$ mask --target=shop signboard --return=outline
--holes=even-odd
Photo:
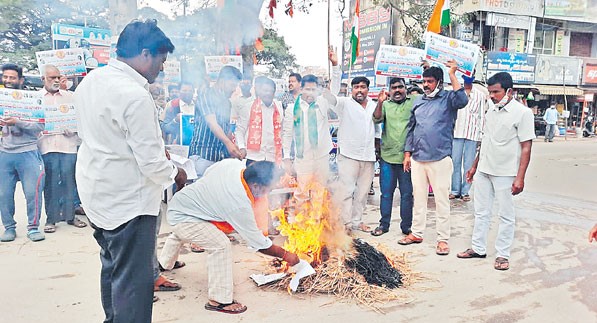
[[[464,12],[484,11],[487,12],[501,13],[511,15],[515,14],[520,15],[525,15],[537,17],[543,17],[544,0],[463,0],[463,6]]]
[[[584,61],[583,62],[583,73],[582,84],[585,85],[597,85],[597,60],[586,60]]]
[[[63,49],[82,48],[84,52],[84,59],[86,67],[93,68],[106,65],[110,59],[111,45],[111,30],[54,23],[51,27],[52,37],[53,49]]]
[[[572,57],[545,55],[538,55],[535,71],[535,84],[562,85],[565,83],[567,85],[580,85],[581,69],[581,60],[577,58]]]
[[[515,84],[530,84],[534,82],[535,76],[536,55],[532,54],[491,51],[487,53],[487,78],[488,78],[500,72],[508,72],[512,77]]]

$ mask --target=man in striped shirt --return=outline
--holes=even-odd
[[[450,199],[462,198],[463,201],[467,202],[471,200],[469,193],[471,184],[466,181],[465,174],[471,167],[475,158],[476,149],[481,139],[481,132],[484,122],[484,115],[488,107],[487,95],[479,89],[473,87],[473,82],[474,78],[464,77],[464,87],[469,99],[467,106],[465,108],[458,110],[457,118],[455,124],[452,151],[453,169]]]
[[[242,78],[242,74],[237,68],[230,66],[224,66],[219,74],[218,79],[213,87],[205,89],[199,94],[195,110],[195,126],[189,150],[189,159],[193,160],[198,178],[202,176],[207,168],[216,162],[229,157],[237,158],[241,160],[245,157],[239,148],[232,140],[232,133],[230,121],[231,109],[230,97],[236,89]]]

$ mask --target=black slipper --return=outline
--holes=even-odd
[[[479,258],[486,258],[486,254],[482,255],[477,253],[472,249],[468,249],[461,253],[457,253],[457,257],[462,259]]]
[[[235,311],[225,309],[227,306],[235,304],[239,304],[238,302],[234,301],[231,303],[227,304],[217,303],[220,305],[211,305],[209,302],[205,304],[205,309],[207,310],[220,312],[230,314],[239,314],[245,312],[247,309],[247,307],[243,305],[244,306],[240,309]]]
[[[376,236],[380,236],[388,232],[390,230],[384,229],[380,226],[371,231],[371,235]]]

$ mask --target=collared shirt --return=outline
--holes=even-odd
[[[361,161],[376,161],[375,150],[375,142],[376,126],[373,120],[373,114],[377,104],[368,98],[365,108],[351,97],[338,97],[336,106],[332,109],[337,113],[339,119],[338,140],[339,153],[344,156],[353,159]]]
[[[169,224],[174,225],[181,223],[207,221],[228,222],[252,248],[262,250],[271,247],[272,241],[263,235],[262,231],[257,226],[252,205],[241,179],[241,173],[244,168],[243,162],[235,159],[225,159],[209,167],[202,178],[192,184],[187,186],[174,195],[168,206],[167,220]]]
[[[436,96],[432,98],[425,95],[420,96],[415,99],[411,116],[409,123],[405,147],[405,151],[411,152],[413,159],[420,162],[439,161],[446,157],[451,156],[454,124],[458,109],[465,107],[468,102],[468,98],[463,88],[457,91],[450,91],[442,90],[438,92]]]
[[[403,103],[399,103],[389,100],[385,101],[382,106],[382,115],[380,119],[374,119],[375,123],[384,123],[381,140],[381,156],[384,161],[394,164],[402,164],[404,160],[404,149],[407,133],[407,126],[410,119],[413,104],[415,99],[411,96],[407,96]]]
[[[486,115],[486,121],[483,134],[479,158],[478,171],[495,176],[516,176],[519,168],[521,156],[521,143],[535,138],[534,121],[534,117],[532,110],[515,100],[511,100],[507,105],[500,109],[493,105],[489,109]]]
[[[80,143],[80,139],[76,133],[68,136],[64,134],[45,134],[41,136],[38,142],[38,146],[41,154],[54,153],[60,153],[77,154],[77,148]],[[43,95],[44,104],[47,105],[74,104],[74,96],[72,92],[61,90],[58,91],[53,94],[49,92],[44,88],[40,90]]]
[[[554,108],[550,108],[548,109],[547,109],[543,117],[547,124],[553,125],[557,123],[559,116],[559,112]]]
[[[484,115],[487,110],[488,106],[487,96],[482,92],[474,88],[472,88],[469,95],[469,101],[465,108],[458,110],[457,117],[454,129],[454,138],[466,139],[474,141],[481,141],[481,134],[483,127],[484,119]]]
[[[88,217],[94,225],[107,230],[112,230],[140,215],[158,215],[164,186],[171,185],[178,169],[165,157],[165,150],[158,121],[158,113],[148,88],[147,80],[127,64],[112,58],[107,66],[95,70],[88,74],[74,92],[78,127],[82,143],[78,155],[76,174],[78,191]]]
[[[262,115],[262,129],[260,150],[258,151],[247,149],[247,159],[259,161],[264,160],[275,162],[276,154],[274,139],[274,129],[273,125],[274,109],[274,105],[278,111],[281,125],[284,111],[280,102],[274,100],[271,106],[267,106],[261,101]],[[252,106],[255,99],[245,102],[245,106],[240,109],[237,122],[235,135],[237,144],[240,149],[246,149],[248,139]]]
[[[224,143],[219,140],[210,129],[205,117],[209,115],[215,115],[217,123],[227,135],[231,134],[231,126],[230,122],[231,108],[231,101],[222,92],[215,88],[211,87],[202,91],[198,97],[195,112],[195,127],[190,145],[189,156],[199,156],[200,158],[215,162],[219,161],[230,156]]]
[[[288,107],[293,108],[296,99],[292,92],[288,91],[285,91],[280,98],[280,102],[282,103],[283,110],[286,110]]]
[[[318,159],[329,154],[333,146],[328,118],[328,112],[331,108],[329,102],[320,95],[316,100],[317,107],[316,110],[317,121],[318,141],[317,147],[312,147],[308,138],[309,129],[308,124],[309,124],[308,115],[309,104],[301,98],[299,103],[301,108],[303,128],[303,159],[311,160],[312,159]],[[290,159],[292,143],[294,139],[294,104],[285,111],[283,126],[283,158]]]

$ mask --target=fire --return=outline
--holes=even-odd
[[[283,208],[272,211],[271,215],[279,219],[280,224],[277,228],[284,237],[288,238],[284,244],[284,248],[289,251],[297,254],[301,258],[307,260],[312,264],[317,265],[324,261],[325,249],[337,246],[341,243],[347,241],[348,237],[339,223],[338,216],[338,212],[333,208],[330,194],[327,189],[317,182],[313,181],[307,187],[311,197],[306,201],[298,202],[295,206],[294,214],[287,214]]]

